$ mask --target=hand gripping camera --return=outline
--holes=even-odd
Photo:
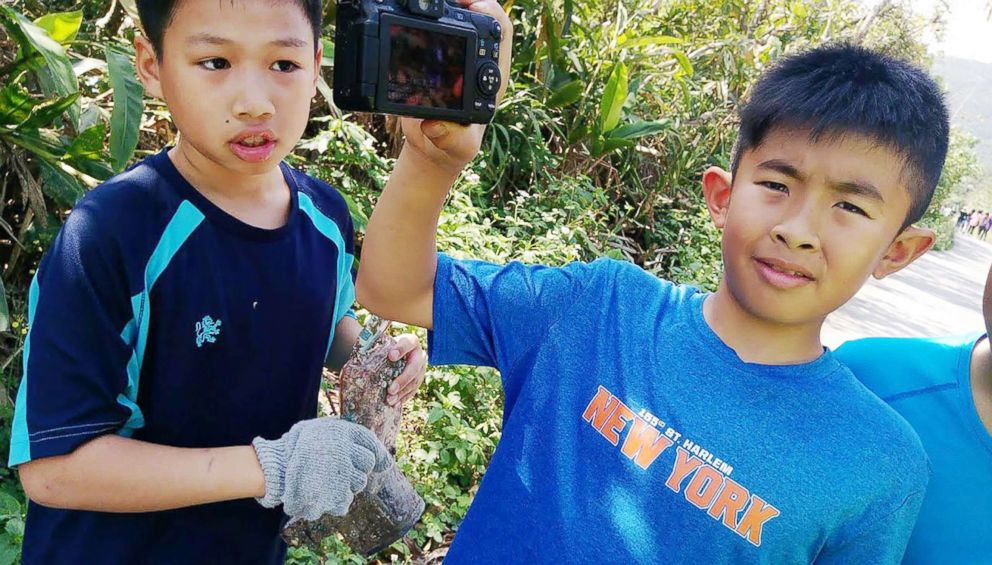
[[[499,51],[502,32],[500,24],[492,17],[462,9],[441,0],[339,0],[336,17],[335,53],[333,91],[335,105],[344,110],[395,114],[465,123],[489,123],[496,109],[496,96],[500,86]]]

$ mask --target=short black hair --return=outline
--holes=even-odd
[[[152,45],[157,56],[161,59],[164,34],[174,15],[176,10],[183,0],[137,0],[137,7],[139,16],[144,33]],[[322,17],[322,0],[281,0],[285,2],[293,2],[300,6],[304,11],[313,31],[315,51],[319,45],[321,33]]]
[[[763,74],[754,87],[750,100],[741,110],[738,138],[733,151],[732,171],[735,175],[743,152],[759,146],[774,128],[807,128],[813,141],[855,133],[867,137],[896,152],[905,159],[904,173],[912,202],[903,228],[919,220],[927,210],[940,177],[949,145],[949,119],[944,97],[936,82],[923,71],[910,64],[859,46],[840,44],[817,48],[784,58]]]

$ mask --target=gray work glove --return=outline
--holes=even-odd
[[[284,513],[291,517],[315,521],[325,514],[340,516],[346,515],[355,495],[366,487],[370,473],[386,470],[392,463],[392,459],[383,445],[370,430],[357,424],[334,417],[322,417],[297,423],[279,439],[269,441],[258,436],[252,443],[264,474],[266,486],[265,497],[255,499],[264,507],[272,508],[282,504]]]

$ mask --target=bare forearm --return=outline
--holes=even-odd
[[[90,441],[69,455],[38,460],[21,465],[21,478],[29,497],[41,504],[52,507],[111,512],[141,512],[165,510],[213,502],[264,496],[265,484],[261,468],[251,446],[199,449],[169,447],[116,436],[108,435]]]
[[[368,224],[358,276],[357,291],[359,301],[370,310],[387,318],[427,328],[432,327],[431,313],[436,262],[436,232],[439,216],[447,193],[457,176],[456,172],[442,171],[426,162],[420,153],[408,147],[402,153]]]
[[[325,362],[325,366],[332,371],[336,371],[340,370],[348,359],[358,338],[361,328],[357,321],[349,316],[345,316],[336,327],[329,354]]]

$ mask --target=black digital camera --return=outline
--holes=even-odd
[[[333,88],[334,103],[343,110],[395,114],[465,123],[489,123],[496,109],[496,96],[502,81],[498,64],[502,28],[494,18],[457,7],[443,0],[339,0],[337,4]]]

